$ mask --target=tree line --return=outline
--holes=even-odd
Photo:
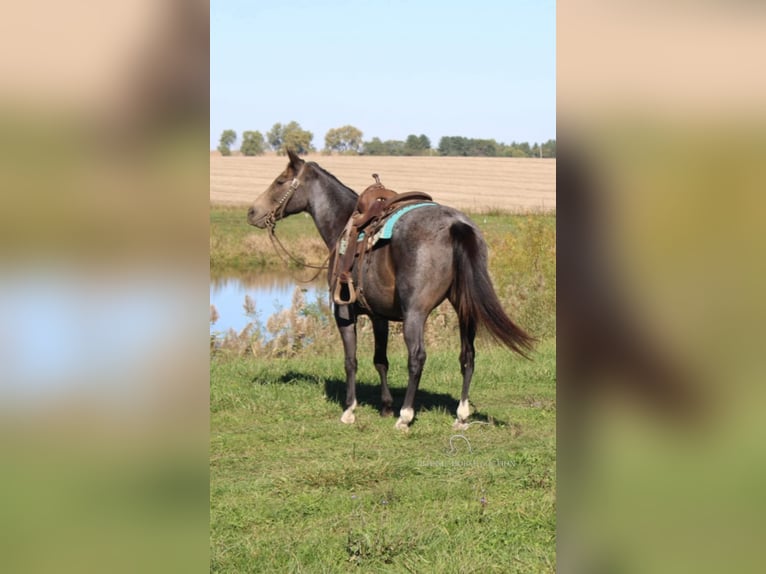
[[[457,136],[445,136],[440,139],[437,147],[433,148],[429,138],[424,134],[417,135],[411,134],[404,140],[382,140],[376,136],[368,141],[363,141],[363,132],[354,126],[348,125],[328,130],[325,136],[325,143],[322,153],[328,154],[406,156],[470,156],[493,157],[533,157],[556,158],[556,139],[551,139],[543,143],[513,142],[507,144],[491,139],[480,139]],[[239,150],[242,155],[249,156],[261,155],[269,149],[281,155],[289,148],[302,155],[317,151],[312,142],[314,137],[312,132],[302,129],[298,122],[292,121],[286,124],[275,123],[265,135],[258,131],[243,131]],[[224,156],[231,156],[231,148],[237,140],[237,134],[234,130],[228,129],[221,134],[217,150]]]

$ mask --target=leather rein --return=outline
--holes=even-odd
[[[292,181],[288,189],[282,196],[277,203],[276,207],[268,213],[265,223],[269,231],[269,236],[273,247],[278,256],[289,266],[290,260],[302,267],[316,269],[319,271],[313,277],[305,282],[310,282],[314,280],[322,270],[328,269],[329,264],[330,254],[322,265],[314,265],[306,263],[292,255],[282,243],[276,235],[275,231],[277,221],[283,218],[286,205],[301,183],[296,176]]]

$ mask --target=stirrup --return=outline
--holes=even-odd
[[[345,305],[355,303],[357,299],[357,296],[352,279],[349,279],[348,283],[342,282],[339,278],[336,282],[335,289],[333,295],[333,301],[339,305]],[[344,285],[348,288],[349,295],[348,300],[342,300],[342,288]]]

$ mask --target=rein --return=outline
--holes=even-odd
[[[278,256],[289,266],[290,260],[302,267],[316,269],[319,271],[310,279],[302,282],[312,282],[317,278],[322,270],[328,269],[328,264],[330,257],[329,253],[323,265],[314,265],[306,263],[292,255],[282,243],[276,235],[275,230],[277,221],[283,218],[286,205],[289,199],[293,195],[300,185],[300,182],[296,176],[292,181],[288,189],[283,195],[277,203],[276,207],[268,214],[265,222],[269,232],[269,237],[273,247]]]

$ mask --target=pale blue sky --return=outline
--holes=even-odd
[[[404,140],[410,134],[427,134],[435,148],[443,135],[493,139],[507,143],[515,141],[542,142],[555,137],[555,2],[546,0],[438,0],[308,1],[212,0],[211,5],[210,116],[210,147],[215,149],[222,130],[232,128],[238,133],[237,149],[243,130],[268,131],[274,123],[296,121],[314,134],[313,145],[321,150],[327,130],[350,123],[363,131],[365,141],[375,137]]]

